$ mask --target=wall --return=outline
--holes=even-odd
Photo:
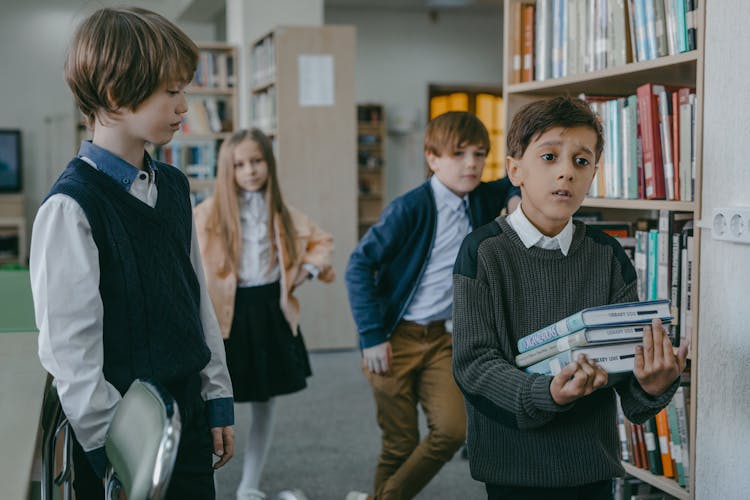
[[[91,2],[86,0],[35,0],[24,2],[5,2],[0,20],[0,87],[0,128],[17,128],[23,131],[23,178],[26,206],[27,226],[29,233],[36,210],[54,180],[77,150],[75,127],[77,117],[72,96],[63,78],[63,64],[68,43],[75,26],[92,11],[104,5],[120,5],[116,0]],[[196,41],[214,40],[215,30],[212,24],[184,23],[181,27]],[[173,6],[163,0],[140,1],[140,3],[171,18],[175,13]]]
[[[425,167],[422,149],[422,141],[427,112],[427,89],[429,83],[482,84],[499,86],[502,78],[502,19],[499,11],[487,9],[475,12],[440,10],[436,21],[432,21],[425,10],[359,8],[326,8],[325,13],[325,24],[353,24],[357,27],[356,94],[357,102],[376,102],[385,104],[387,117],[402,113],[406,118],[417,116],[417,126],[408,134],[389,134],[386,146],[386,197],[388,201],[422,182],[425,177]]]
[[[750,362],[750,333],[747,326],[747,299],[750,294],[750,246],[711,240],[710,230],[703,229],[700,254],[699,357],[697,411],[698,435],[696,445],[696,499],[746,499],[750,490],[750,476],[747,471],[750,454],[746,436],[750,435],[750,380],[746,374]],[[750,46],[746,21],[750,15],[750,3],[742,0],[728,0],[721,2],[707,2],[704,85],[705,97],[704,101],[702,219],[706,225],[710,223],[713,207],[750,206],[750,170],[748,166],[748,138],[750,134],[750,100],[747,94],[747,83],[750,79],[750,69],[745,63]]]

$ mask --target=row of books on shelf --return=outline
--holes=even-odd
[[[251,122],[253,126],[265,131],[275,130],[277,126],[276,97],[276,87],[270,87],[262,92],[251,94]]]
[[[534,2],[517,2],[512,5],[511,18],[513,36],[511,81],[515,83],[563,77],[690,51],[697,47],[695,13],[698,0],[538,0]]]
[[[226,51],[219,51],[201,50],[199,56],[198,63],[193,83],[195,86],[208,88],[227,89],[231,88],[235,86],[235,63],[233,53]]]
[[[632,199],[654,199],[692,201],[694,197],[696,158],[696,132],[695,128],[696,94],[692,88],[678,88],[649,83],[638,86],[636,94],[623,97],[604,97],[581,95],[601,118],[605,140],[604,150],[601,157],[597,177],[592,185],[589,195],[593,197]]]
[[[692,297],[693,293],[692,270],[694,259],[693,226],[693,214],[659,209],[657,219],[641,219],[635,222],[590,220],[599,214],[580,214],[576,217],[616,238],[631,260],[636,271],[638,296],[640,301],[664,299],[670,299],[672,320],[669,328],[675,339],[690,339],[692,331]]]
[[[653,417],[640,424],[631,423],[624,415],[618,399],[617,418],[618,430],[622,460],[634,466],[648,471],[655,475],[662,476],[675,480],[681,487],[688,488],[690,483],[690,451],[689,429],[690,385],[682,381],[670,402]],[[689,367],[682,375],[682,380],[689,380]]]
[[[228,99],[220,97],[204,97],[188,96],[188,111],[183,120],[182,125],[181,134],[186,135],[208,135],[216,133],[231,132],[233,128],[233,124],[232,107]]]
[[[628,476],[620,478],[613,479],[613,489],[612,496],[613,500],[674,500],[677,498],[670,495],[659,490],[654,486],[638,478]]]
[[[276,71],[275,64],[275,44],[272,36],[268,36],[253,46],[251,53],[251,60],[253,63],[251,69],[251,87],[264,85],[274,80]]]
[[[199,143],[182,143],[178,139],[163,146],[156,148],[154,154],[157,160],[170,164],[182,170],[188,177],[204,179],[213,179],[215,176],[215,167],[216,163],[218,146],[216,142],[211,140]]]

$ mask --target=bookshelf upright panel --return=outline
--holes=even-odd
[[[611,2],[592,0],[504,0],[504,100],[506,108],[506,131],[519,108],[530,102],[559,95],[584,95],[601,116],[605,131],[605,149],[592,190],[581,208],[582,215],[630,224],[632,234],[620,241],[626,249],[639,227],[659,231],[659,221],[673,223],[683,217],[693,223],[690,268],[683,277],[690,281],[690,293],[676,312],[683,315],[683,321],[679,326],[684,336],[687,321],[691,324],[689,388],[688,468],[687,487],[681,487],[676,480],[657,475],[626,462],[626,472],[680,499],[694,499],[697,373],[698,353],[697,344],[700,230],[698,224],[701,211],[703,70],[705,2],[689,0],[684,5],[696,8],[684,17],[684,33],[670,28],[670,1],[658,0]],[[636,196],[617,183],[637,182],[628,178],[628,155],[610,148],[620,140],[622,145],[641,140],[640,134],[630,136],[622,130],[629,123],[624,116],[628,96],[636,97],[638,88],[650,83],[665,86],[670,119],[674,116],[671,93],[683,89],[692,89],[691,107],[682,108],[682,102],[674,98],[680,109],[689,109],[692,137],[687,148],[693,158],[688,177],[678,179],[687,192],[661,196],[647,195],[641,184]],[[653,45],[655,53],[638,52],[649,43],[640,38],[629,9],[645,5],[666,5],[664,24],[665,38]],[[608,12],[608,26],[589,30],[600,4],[615,10]],[[556,5],[565,3],[568,16],[578,13],[577,19],[562,18]],[[606,114],[608,107],[598,107],[604,99],[615,102],[611,116]],[[680,124],[665,121],[676,134]],[[560,26],[567,27],[568,33],[559,33]],[[678,280],[678,286],[684,287],[688,282]],[[545,33],[548,39],[539,40],[538,36]],[[614,186],[604,184],[608,177]],[[665,167],[655,162],[654,169]],[[673,169],[674,176],[684,174]],[[681,254],[676,246],[673,255]],[[550,47],[547,53],[539,47]]]
[[[301,326],[310,349],[354,348],[356,339],[344,288],[341,282],[348,257],[357,240],[358,187],[357,170],[351,167],[357,164],[357,127],[354,88],[355,28],[350,26],[290,26],[278,27],[253,43],[250,48],[250,124],[262,130],[273,139],[281,188],[286,202],[308,215],[323,229],[333,234],[336,248],[332,259],[338,278],[333,285],[308,284],[300,288],[299,297],[302,307]]]

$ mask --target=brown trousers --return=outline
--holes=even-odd
[[[382,448],[375,474],[375,499],[380,500],[407,500],[417,495],[464,443],[466,434],[466,416],[463,398],[454,380],[451,367],[452,337],[445,329],[444,322],[434,322],[424,326],[403,320],[397,327],[390,339],[393,357],[391,367],[385,375],[373,374],[363,365],[363,369],[372,387],[377,409],[377,421],[382,433]],[[421,404],[427,419],[428,435],[420,442],[417,404]]]

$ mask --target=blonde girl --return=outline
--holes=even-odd
[[[260,478],[271,439],[276,396],[296,392],[306,387],[306,379],[311,373],[307,351],[298,326],[300,306],[294,295],[295,289],[309,279],[316,278],[324,282],[331,282],[335,276],[330,261],[333,245],[332,236],[319,228],[303,213],[284,203],[280,190],[271,140],[256,128],[237,132],[222,144],[219,155],[214,195],[195,207],[195,221],[208,289],[222,333],[236,402],[250,402],[252,418],[248,439],[243,451],[243,473],[237,492],[237,500],[258,500],[266,497],[259,489]]]

